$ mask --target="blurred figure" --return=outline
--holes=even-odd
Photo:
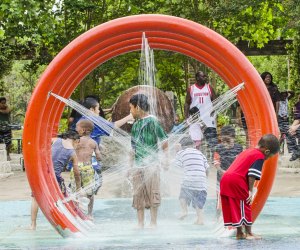
[[[228,125],[221,128],[221,143],[219,143],[216,147],[214,154],[214,166],[217,170],[217,189],[216,187],[217,193],[217,216],[219,216],[221,212],[220,188],[220,181],[223,175],[230,166],[237,156],[239,154],[243,151],[243,149],[242,145],[235,143],[235,139],[236,135],[234,127]]]
[[[295,149],[290,160],[290,161],[294,161],[300,158],[300,93],[298,97],[298,101],[295,105],[294,110],[294,120],[288,131],[290,135],[297,137],[298,141],[298,143],[295,147]]]
[[[289,125],[289,118],[288,105],[288,101],[294,96],[294,92],[292,91],[284,91],[280,93],[280,97],[278,114],[277,119],[278,119],[278,123],[281,135],[280,138],[280,145],[283,145],[285,138],[287,142],[288,152],[292,154],[295,149],[296,143],[296,138],[288,133]]]
[[[174,124],[172,129],[170,133],[179,133],[183,130],[184,126],[181,122],[180,124],[180,119],[178,115],[175,115]]]
[[[195,106],[189,110],[189,115],[190,115],[187,121],[187,123],[189,126],[189,134],[194,143],[194,147],[199,150],[200,150],[201,142],[203,138],[203,135],[201,126],[199,122],[200,118],[199,109]]]
[[[239,126],[243,128],[245,134],[246,140],[246,148],[249,148],[249,142],[250,144],[249,140],[248,129],[245,117],[240,105],[238,103],[237,110],[237,121]]]
[[[9,161],[11,160],[10,155],[12,144],[12,131],[10,125],[10,119],[11,109],[8,107],[6,98],[4,97],[0,97],[0,143],[5,143],[6,147],[7,156],[7,160]]]

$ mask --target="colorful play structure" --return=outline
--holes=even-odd
[[[113,57],[141,49],[142,32],[145,32],[151,48],[177,52],[193,58],[205,64],[217,73],[231,89],[243,81],[245,88],[238,92],[237,98],[244,112],[249,131],[251,146],[254,146],[262,135],[267,133],[278,134],[278,130],[275,113],[269,95],[265,86],[256,70],[244,55],[230,42],[220,35],[206,27],[194,22],[173,16],[151,14],[131,16],[117,19],[100,25],[86,32],[74,40],[59,53],[49,65],[41,77],[33,93],[27,112],[24,126],[23,143],[24,158],[27,176],[32,190],[42,211],[48,220],[63,237],[83,235],[88,231],[89,227],[85,217],[77,213],[72,204],[66,204],[62,202],[64,198],[55,179],[51,157],[51,137],[57,133],[58,124],[62,114],[65,104],[48,94],[52,92],[68,99],[82,79],[94,69]],[[271,190],[276,171],[278,157],[274,157],[265,162],[261,180],[257,186],[257,192],[253,204],[253,219],[255,220],[261,211]]]

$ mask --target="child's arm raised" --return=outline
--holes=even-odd
[[[115,121],[115,127],[119,128],[126,123],[130,121],[134,120],[134,119],[131,113],[130,114],[123,118],[117,121]]]

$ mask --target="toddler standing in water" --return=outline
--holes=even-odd
[[[113,129],[118,128],[125,124],[127,122],[133,120],[133,118],[131,114],[130,114],[123,118],[115,122],[110,122],[99,116],[100,110],[100,105],[98,100],[92,97],[87,97],[82,105],[93,113],[93,121],[96,121],[91,132],[89,136],[95,141],[98,146],[99,147],[102,135],[103,136],[109,136]],[[95,184],[96,188],[95,193],[96,194],[100,188],[102,184],[101,163],[98,159],[98,164],[92,164],[93,167],[95,172]],[[87,120],[88,118],[84,116],[80,118],[79,122],[82,120]],[[93,159],[95,159],[95,155],[92,155]]]
[[[253,188],[255,180],[260,180],[261,176],[261,173],[264,161],[278,153],[280,148],[278,138],[271,134],[267,134],[260,139],[256,148],[246,150],[241,153],[238,156],[228,169],[223,175],[220,182],[220,191],[224,224],[225,227],[230,226],[237,228],[236,239],[259,239],[262,238],[252,233],[251,227],[252,221],[251,205],[253,197]],[[245,232],[243,231],[243,227],[245,227]]]
[[[76,149],[76,153],[78,158],[78,162],[79,170],[81,178],[81,185],[83,189],[88,186],[92,186],[86,190],[87,196],[90,200],[88,207],[88,216],[92,217],[93,206],[94,202],[94,195],[96,191],[94,187],[95,183],[94,178],[96,174],[92,165],[92,156],[94,152],[97,160],[100,161],[100,152],[99,147],[95,141],[89,136],[93,130],[94,126],[92,122],[88,120],[81,119],[76,125],[76,130],[81,137],[80,142]],[[71,183],[71,187],[74,187],[73,173],[71,170]]]
[[[53,166],[56,178],[56,179],[63,194],[66,196],[66,189],[63,178],[61,175],[62,171],[69,161],[72,161],[75,181],[75,186],[77,190],[80,189],[81,185],[80,175],[78,167],[78,161],[77,156],[75,150],[80,140],[80,135],[75,131],[70,130],[57,137],[52,139],[52,158]],[[36,229],[36,221],[38,210],[38,205],[34,197],[34,194],[32,194],[31,217],[31,229],[34,230]]]
[[[205,204],[207,196],[207,179],[209,166],[206,157],[197,149],[193,148],[193,141],[188,137],[184,137],[180,142],[182,148],[176,155],[175,161],[177,166],[183,168],[184,173],[183,176],[183,180],[181,185],[181,189],[179,198],[182,210],[182,214],[179,219],[183,220],[187,216],[188,212],[188,207],[192,201],[193,206],[196,210],[197,218],[194,224],[201,225],[203,224],[203,212],[202,210]]]

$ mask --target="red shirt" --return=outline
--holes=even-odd
[[[255,149],[248,149],[244,151],[240,154],[238,156],[234,161],[229,168],[224,174],[221,180],[220,185],[220,194],[230,197],[242,200],[246,200],[249,195],[248,176],[251,176],[258,180],[260,179],[262,165],[265,157],[263,153],[259,149],[253,148]]]

